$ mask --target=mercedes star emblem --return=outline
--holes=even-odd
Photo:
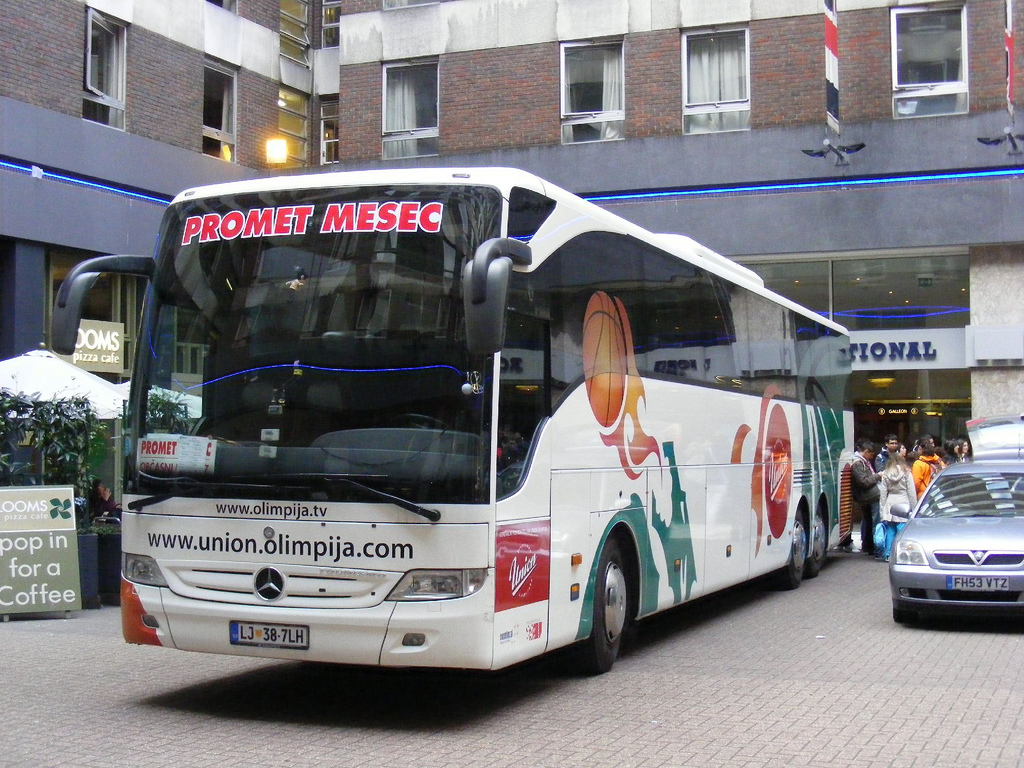
[[[266,601],[272,601],[281,597],[284,592],[284,575],[278,570],[271,567],[261,568],[255,575],[254,580],[254,591],[257,596]]]

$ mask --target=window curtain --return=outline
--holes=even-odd
[[[602,110],[606,112],[619,111],[624,110],[623,97],[623,85],[621,59],[622,52],[620,47],[613,49],[607,49],[603,51],[603,77]],[[623,124],[621,120],[605,121],[601,129],[601,136],[603,140],[621,138]]]
[[[406,131],[417,129],[416,86],[414,79],[410,75],[412,70],[404,69],[390,69],[388,75],[386,97],[387,101],[385,134]],[[415,138],[387,142],[387,157],[406,157],[415,155]]]
[[[747,99],[746,64],[746,48],[744,34],[692,38],[687,41],[688,57],[687,106],[707,105]]]

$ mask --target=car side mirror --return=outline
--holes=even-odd
[[[909,519],[911,510],[910,506],[905,503],[894,503],[890,509],[890,514],[894,517]]]

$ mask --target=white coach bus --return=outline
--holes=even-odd
[[[757,275],[682,236],[653,234],[522,170],[471,168],[374,171],[291,176],[191,189],[178,195],[164,215],[156,256],[102,256],[77,266],[57,294],[52,341],[58,351],[70,351],[84,294],[99,272],[142,275],[151,280],[129,403],[123,546],[122,613],[125,639],[185,650],[370,665],[497,669],[575,643],[586,669],[609,670],[631,625],[643,617],[758,576],[772,574],[788,589],[820,571],[828,550],[850,532],[848,496],[841,488],[852,420],[844,405],[849,340],[843,328],[767,290]]]

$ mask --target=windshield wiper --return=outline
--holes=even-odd
[[[324,482],[329,483],[340,482],[360,490],[367,494],[394,504],[404,509],[422,517],[432,522],[440,521],[441,515],[438,510],[429,509],[403,498],[371,487],[346,477],[340,476],[323,477]]]
[[[162,478],[139,472],[140,476],[153,483],[167,483],[171,486],[168,491],[132,501],[126,507],[132,511],[140,511],[149,506],[154,505],[175,497],[197,498],[208,494],[212,491],[222,491],[226,489],[239,489],[250,492],[254,489],[272,489],[279,492],[285,486],[274,484],[256,484],[236,482],[204,482],[191,477],[183,476],[168,478]],[[301,491],[303,487],[293,486],[290,490]]]
[[[203,495],[203,491],[237,488],[249,492],[260,489],[272,490],[278,492],[284,488],[297,492],[309,492],[307,486],[266,483],[255,484],[242,482],[235,480],[231,482],[203,482],[190,477],[161,478],[145,475],[147,481],[170,483],[168,491],[130,502],[127,506],[130,511],[139,511],[149,506],[160,503],[176,496],[185,496],[191,498]],[[298,475],[278,476],[293,481],[311,481],[328,484],[333,483],[342,483],[355,488],[374,498],[386,501],[433,522],[439,521],[441,517],[439,510],[429,509],[403,498],[371,487],[350,478],[342,476]]]
[[[366,495],[388,502],[433,522],[440,521],[441,515],[438,510],[426,508],[410,500],[369,486],[343,475],[321,475],[291,473],[274,476],[283,480],[296,481],[304,481],[312,485],[319,485],[344,484],[361,491]],[[307,493],[310,488],[306,488]]]

